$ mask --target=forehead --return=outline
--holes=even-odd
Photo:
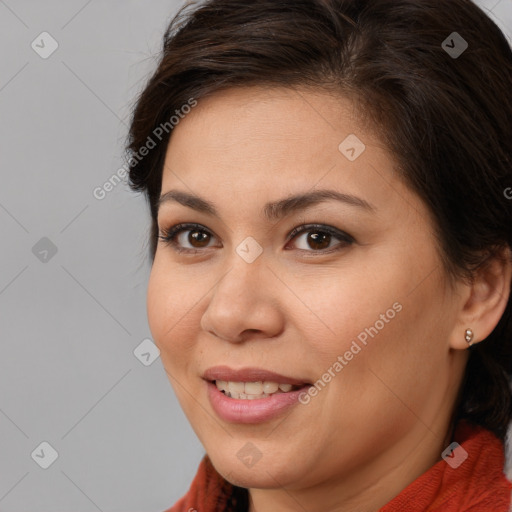
[[[271,198],[280,199],[286,196],[318,188],[331,188],[343,193],[361,197],[381,210],[384,205],[396,215],[410,208],[422,209],[418,199],[402,182],[395,171],[396,161],[372,130],[363,124],[353,102],[344,97],[312,90],[251,88],[227,89],[199,101],[197,106],[174,127],[167,150],[162,179],[162,195],[172,189],[178,189],[225,203],[249,204],[251,197],[265,195],[265,204]]]
[[[308,90],[296,90],[280,88],[268,89],[256,87],[246,87],[221,91],[199,101],[197,106],[174,127],[168,146],[164,171],[174,168],[189,172],[215,172],[218,180],[223,172],[235,171],[246,179],[252,176],[274,176],[276,172],[283,176],[289,168],[297,177],[311,175],[311,179],[316,179],[319,171],[326,171],[338,163],[343,156],[339,146],[348,138],[348,146],[359,140],[357,151],[368,145],[376,147],[382,145],[368,129],[362,127],[352,102],[344,97]],[[163,180],[172,179],[172,173],[164,172]],[[387,155],[379,154],[381,162]],[[346,168],[357,166],[353,163]]]

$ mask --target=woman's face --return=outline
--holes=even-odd
[[[343,480],[371,487],[383,472],[391,474],[400,466],[421,458],[422,449],[430,453],[426,468],[441,456],[447,424],[465,360],[463,352],[450,349],[458,305],[441,265],[430,219],[424,203],[401,182],[394,169],[395,163],[383,144],[358,122],[351,102],[344,98],[303,90],[249,88],[228,90],[201,101],[173,130],[163,172],[162,194],[181,192],[181,202],[167,195],[159,207],[158,222],[161,235],[179,223],[194,224],[174,236],[175,245],[159,240],[150,278],[147,304],[150,329],[180,404],[218,471],[231,482],[244,487],[301,489]],[[294,196],[313,195],[326,190],[339,197],[288,202],[286,208],[265,206]],[[262,391],[274,392],[278,383],[296,384],[301,389],[260,398]],[[198,201],[181,204],[186,194],[210,203],[215,212],[197,209]],[[212,380],[234,381],[219,386],[244,395],[237,399],[220,392]],[[295,227],[316,224],[293,235]],[[228,367],[215,374],[211,368]],[[255,400],[244,397],[255,392]]]

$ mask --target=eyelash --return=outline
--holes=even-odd
[[[355,241],[350,235],[332,227],[319,224],[306,224],[294,228],[288,236],[287,243],[295,238],[298,234],[312,232],[327,234],[343,242],[333,248],[318,250],[312,250],[298,249],[304,252],[326,254],[341,250],[345,247],[354,243]],[[181,232],[192,231],[197,231],[208,234],[210,236],[214,236],[210,231],[199,224],[185,223],[179,224],[167,229],[161,229],[161,233],[158,237],[161,241],[170,246],[178,253],[195,254],[202,252],[210,246],[203,249],[193,249],[180,247],[175,239]]]

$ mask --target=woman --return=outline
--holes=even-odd
[[[152,269],[148,289],[148,321],[166,371],[182,407],[207,453],[188,492],[170,511],[250,511],[507,511],[512,487],[503,473],[505,436],[512,414],[509,380],[512,367],[511,277],[512,273],[512,137],[512,53],[501,31],[470,0],[263,0],[255,2],[212,0],[176,16],[166,34],[161,62],[136,103],[130,133],[130,184],[147,195],[152,218],[151,245]]]

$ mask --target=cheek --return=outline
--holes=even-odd
[[[198,322],[194,315],[194,307],[198,306],[196,297],[187,297],[186,291],[191,288],[173,277],[179,275],[175,270],[166,268],[155,257],[149,280],[147,292],[147,314],[149,327],[154,341],[161,353],[162,362],[167,369],[176,368],[184,368],[198,328]]]
[[[438,335],[437,339],[442,340],[446,320],[441,318],[443,308],[440,293],[439,272],[431,271],[437,267],[434,256],[426,255],[423,263],[405,254],[395,254],[382,254],[373,263],[362,261],[359,267],[355,265],[348,271],[339,273],[339,277],[323,281],[324,289],[317,288],[305,302],[312,304],[315,315],[301,321],[308,340],[315,340],[315,358],[319,364],[317,371],[331,367],[338,357],[347,354],[346,360],[351,369],[349,373],[360,381],[362,372],[370,366],[380,368],[389,365],[396,370],[402,363],[409,367],[422,366],[418,362],[433,351],[426,338]],[[307,288],[297,289],[297,295],[307,296]]]
[[[374,265],[372,270],[368,265],[363,272],[356,267],[339,271],[337,275],[332,272],[324,277],[316,275],[312,280],[302,277],[293,284],[294,291],[308,307],[309,311],[299,304],[295,313],[290,312],[297,320],[306,334],[306,339],[315,341],[316,349],[325,355],[342,354],[345,350],[349,350],[352,340],[359,339],[363,344],[366,339],[370,339],[369,331],[376,335],[375,329],[382,335],[401,313],[400,301],[407,292],[407,280],[398,272],[391,272],[389,268],[384,273],[379,265]]]
[[[371,301],[366,303],[361,311],[347,302],[347,311],[339,318],[340,329],[344,321],[351,328],[344,337],[343,351],[339,350],[339,354],[350,360],[340,373],[335,385],[339,391],[332,399],[343,403],[341,409],[350,409],[361,422],[367,415],[380,414],[389,418],[403,417],[409,420],[413,418],[411,411],[435,410],[439,405],[434,396],[438,387],[446,381],[447,375],[445,342],[450,324],[450,314],[444,311],[439,282],[439,274],[434,272],[415,289],[408,277],[415,277],[416,273],[408,273],[405,268],[403,274],[396,274],[391,281],[372,281],[382,291],[371,293],[371,286],[364,291],[370,293]],[[357,323],[351,322],[351,313],[358,319]],[[351,355],[350,345],[357,354]],[[376,300],[375,294],[382,299]]]
[[[161,278],[160,277],[159,266],[156,258],[152,267],[148,283],[146,303],[148,321],[149,327],[155,343],[156,343],[160,350],[162,350],[161,343],[162,341],[163,327],[166,322],[166,319],[164,314],[165,308],[164,303],[164,286]]]

